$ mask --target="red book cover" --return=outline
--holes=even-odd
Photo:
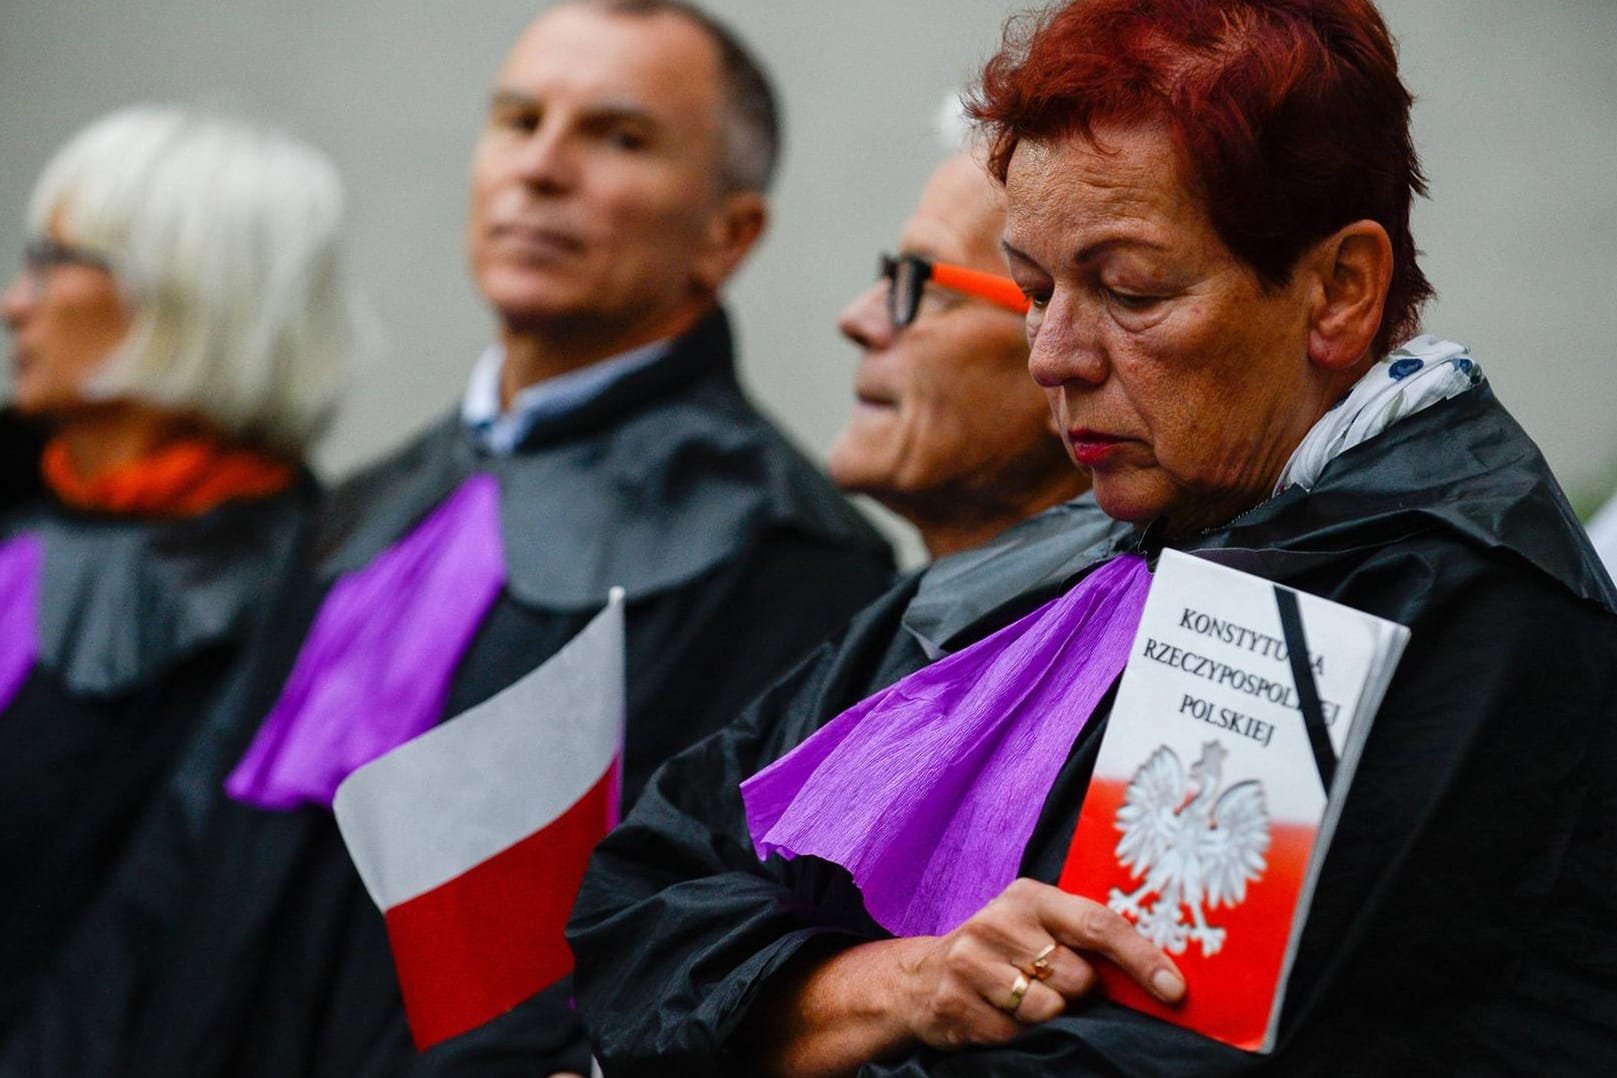
[[[1271,1050],[1289,968],[1317,874],[1360,749],[1409,632],[1401,626],[1188,554],[1163,552],[1059,884],[1063,889],[1109,905],[1173,958],[1187,979],[1187,995],[1176,1008],[1159,1004],[1114,967],[1101,962],[1103,991],[1117,1001],[1249,1051]]]

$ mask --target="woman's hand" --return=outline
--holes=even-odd
[[[1095,957],[1104,956],[1162,1002],[1175,1003],[1184,996],[1184,979],[1170,959],[1136,932],[1129,922],[1103,905],[1031,880],[1017,880],[963,925],[946,936],[890,940],[855,946],[801,973],[762,1011],[752,1034],[775,1073],[792,1078],[849,1074],[865,1063],[923,1044],[945,1048],[1004,1043],[1028,1025],[1048,1021],[1096,987]]]
[[[1175,1003],[1184,995],[1184,979],[1169,958],[1137,932],[1129,922],[1105,906],[1029,879],[1017,880],[957,930],[908,956],[906,986],[908,1024],[914,1038],[928,1045],[950,1048],[1008,1041],[1025,1025],[1044,1022],[1064,1012],[1070,1002],[1089,994],[1098,981],[1092,957],[1104,956],[1162,1002]]]

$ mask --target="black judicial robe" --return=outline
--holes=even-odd
[[[1609,1074],[1617,1057],[1617,627],[1612,586],[1535,447],[1484,386],[1415,415],[1331,462],[1312,493],[1291,490],[1185,547],[1215,549],[1219,560],[1411,626],[1412,637],[1371,733],[1325,865],[1289,986],[1277,1049],[1270,1058],[1247,1054],[1097,998],[1001,1047],[953,1052],[926,1050],[861,1068],[862,1078],[1114,1075]],[[845,870],[814,858],[755,860],[737,785],[857,700],[926,664],[925,638],[958,649],[1058,594],[1047,534],[1024,555],[1003,548],[983,588],[968,573],[951,587],[954,605],[902,584],[753,704],[737,723],[672,761],[654,779],[631,816],[597,848],[570,926],[578,1006],[610,1078],[750,1075],[746,1021],[768,983],[795,958],[880,938]],[[1076,740],[1024,856],[1022,874],[1050,883],[1058,879],[1105,726],[1101,715]],[[1069,551],[1081,562],[1091,536],[1079,536]]]
[[[0,515],[29,499],[38,496],[42,490],[39,462],[45,440],[42,433],[11,408],[0,408]]]
[[[475,471],[498,477],[509,580],[453,676],[445,717],[485,700],[552,655],[598,612],[613,584],[626,588],[628,724],[624,787],[630,801],[661,761],[716,729],[787,667],[890,585],[890,550],[855,510],[744,398],[735,382],[727,320],[716,312],[659,361],[614,385],[605,396],[536,431],[513,457],[478,455],[454,415],[331,495],[320,580],[264,659],[276,676],[260,679],[231,764],[274,699],[327,584],[336,574],[363,566]],[[401,1074],[545,1075],[559,1069],[588,1070],[588,1053],[565,980],[490,1023],[418,1056],[410,1042],[383,922],[353,868],[328,809],[265,812],[218,796],[202,839],[188,848],[182,836],[197,814],[175,810],[177,824],[148,844],[148,857],[98,924],[81,936],[51,985],[52,993],[0,1058],[0,1074],[253,1078]]]
[[[76,512],[43,497],[24,500],[0,514],[0,542],[26,532],[41,539],[44,555],[38,584],[38,659],[14,699],[0,714],[0,859],[7,882],[0,893],[0,1029],[9,1023],[87,905],[106,883],[157,790],[187,753],[209,716],[226,706],[247,666],[252,644],[308,538],[314,485],[305,479],[281,494],[255,501],[229,503],[198,517],[170,521]]]

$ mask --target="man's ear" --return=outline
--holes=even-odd
[[[693,284],[712,295],[731,276],[762,235],[768,222],[768,202],[763,194],[753,191],[737,191],[726,194],[710,219],[704,243],[693,267]]]
[[[1304,258],[1304,268],[1315,275],[1310,315],[1309,358],[1314,364],[1331,372],[1346,372],[1366,358],[1379,332],[1393,270],[1391,238],[1379,223],[1367,219],[1350,223],[1314,246]]]

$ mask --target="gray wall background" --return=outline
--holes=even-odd
[[[489,83],[512,39],[544,3],[528,0],[140,0],[0,0],[0,251],[20,252],[24,200],[43,162],[70,133],[108,109],[137,100],[179,100],[259,114],[316,142],[335,158],[350,185],[353,264],[387,333],[383,353],[358,372],[347,409],[317,462],[336,476],[403,439],[453,400],[491,325],[465,275],[462,236],[466,167]],[[1417,101],[1416,130],[1433,194],[1417,211],[1416,233],[1441,298],[1428,310],[1427,329],[1469,343],[1500,394],[1543,447],[1576,500],[1589,507],[1617,484],[1617,369],[1609,346],[1617,339],[1617,1],[1603,0],[1381,0]],[[752,42],[776,75],[785,101],[789,141],[770,234],[731,288],[749,387],[814,456],[823,457],[846,412],[854,350],[835,333],[837,310],[869,280],[877,250],[890,246],[938,152],[930,124],[944,93],[968,80],[997,44],[1000,23],[1017,6],[982,0],[708,0]]]

